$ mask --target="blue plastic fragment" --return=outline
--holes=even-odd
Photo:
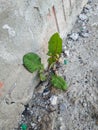
[[[64,63],[65,65],[69,63],[68,62],[67,60],[64,60]]]
[[[27,130],[27,125],[26,124],[22,124],[21,127],[22,130]]]

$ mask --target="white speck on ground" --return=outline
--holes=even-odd
[[[57,105],[57,96],[52,96],[50,99],[51,105]]]
[[[2,28],[8,30],[9,36],[10,36],[14,37],[16,34],[13,28],[11,27],[7,24],[5,24],[5,26],[4,24]]]
[[[79,19],[83,21],[88,20],[88,17],[84,14],[80,14],[79,17]]]
[[[69,35],[69,38],[75,41],[78,40],[79,36],[79,34],[77,33],[73,33]]]

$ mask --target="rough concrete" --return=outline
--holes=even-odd
[[[17,108],[17,104],[17,102],[20,107],[19,108],[19,112],[20,114],[23,109],[23,105],[22,107],[21,104],[26,104],[26,102],[30,99],[33,92],[34,87],[38,84],[38,80],[36,77],[36,73],[33,74],[33,75],[26,71],[22,65],[22,58],[24,54],[30,51],[32,51],[38,53],[42,57],[42,61],[46,64],[46,56],[45,56],[47,49],[47,43],[49,39],[49,38],[54,32],[58,32],[60,33],[62,37],[66,37],[67,34],[70,30],[76,19],[76,17],[79,13],[87,1],[88,0],[79,1],[81,0],[65,0],[67,1],[59,0],[57,1],[53,0],[47,1],[49,0],[14,0],[16,1],[10,0],[0,0],[0,85],[1,83],[0,90],[0,103],[2,104],[0,108],[0,120],[1,124],[0,125],[1,129],[7,130],[9,129],[11,130],[13,126],[14,128],[15,123],[12,123],[12,117],[9,115],[14,115],[14,120],[18,116],[13,113],[18,113],[15,108]],[[5,113],[5,117],[1,114],[1,113]],[[9,109],[13,106],[13,110]],[[13,104],[14,101],[14,106]]]
[[[30,102],[28,102],[28,106],[22,114],[18,129],[15,130],[21,130],[21,124],[26,124],[29,130],[83,130],[98,130],[98,1],[96,0],[92,0],[94,1],[88,3],[83,9],[81,13],[77,19],[76,23],[67,38],[63,43],[63,53],[62,53],[60,61],[61,61],[59,65],[57,64],[56,72],[63,77],[67,81],[68,87],[67,91],[62,91],[49,86],[49,83],[44,83],[39,85],[35,90],[32,98]],[[68,64],[64,64],[64,60],[66,60]]]

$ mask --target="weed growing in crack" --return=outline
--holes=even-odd
[[[40,59],[39,55],[36,54],[31,52],[24,55],[23,58],[23,64],[24,66],[28,71],[32,73],[36,71],[38,71],[39,76],[41,81],[43,82],[49,80],[54,87],[62,90],[66,90],[67,88],[67,84],[65,80],[63,79],[64,78],[56,74],[54,69],[54,65],[59,62],[59,59],[62,52],[62,40],[59,35],[60,34],[56,33],[52,35],[48,43],[48,52],[47,54],[49,57],[47,61],[48,61],[48,67],[46,71],[44,68],[44,66],[41,62],[41,57]]]

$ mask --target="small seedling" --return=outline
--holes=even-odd
[[[54,67],[55,64],[59,62],[59,59],[62,52],[62,40],[59,35],[60,34],[56,33],[52,35],[48,43],[48,52],[47,54],[49,57],[47,61],[48,61],[48,69],[46,70],[45,71],[44,66],[41,62],[41,58],[36,54],[31,52],[24,55],[23,60],[23,64],[26,69],[30,72],[32,73],[36,71],[38,71],[39,76],[41,81],[47,81],[47,80],[51,81],[51,84],[55,87],[59,89],[65,90],[67,89],[67,85],[65,79],[64,81],[63,77],[58,76],[55,72]],[[49,73],[46,73],[47,72]]]

